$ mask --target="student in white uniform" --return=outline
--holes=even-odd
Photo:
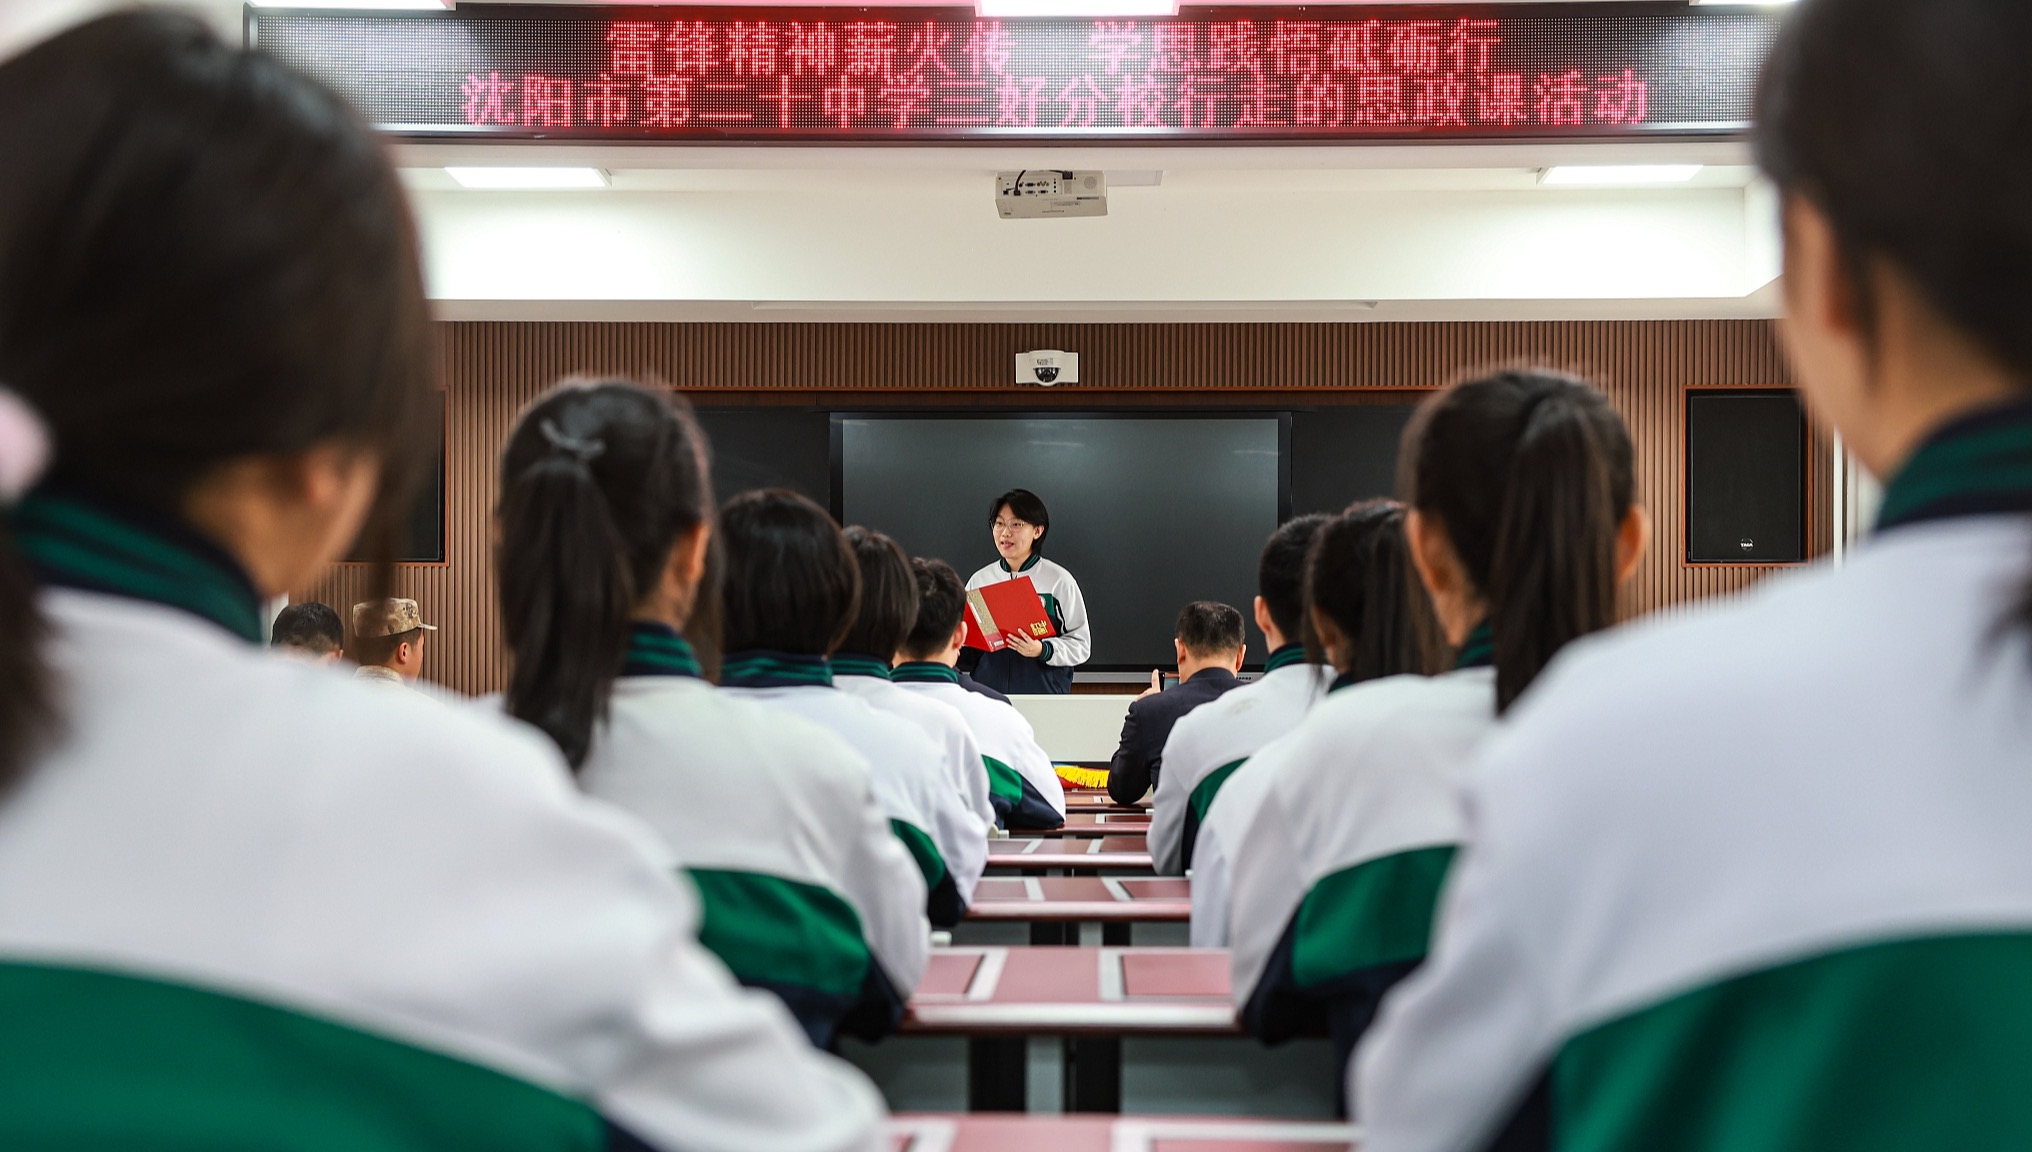
[[[1428,600],[1411,571],[1402,527],[1403,507],[1394,501],[1377,500],[1358,503],[1312,530],[1301,570],[1301,627],[1311,667],[1343,670],[1321,690],[1322,698],[1386,676],[1423,676],[1437,670],[1443,644]],[[1284,734],[1264,745],[1229,776],[1210,804],[1198,837],[1192,879],[1192,942],[1201,947],[1230,947],[1237,918],[1231,904],[1232,857],[1275,778],[1288,769],[1304,725],[1318,708],[1317,700]],[[1296,890],[1278,898],[1287,902],[1296,898]]]
[[[564,385],[525,411],[503,451],[495,570],[506,638],[515,658],[506,707],[556,740],[586,791],[637,814],[661,835],[702,897],[699,938],[743,983],[776,993],[822,1048],[841,1030],[872,1039],[892,1029],[928,960],[925,883],[875,801],[869,765],[829,731],[720,691],[706,680],[683,630],[712,590],[705,585],[712,510],[703,436],[683,399],[623,382]]]
[[[333,94],[267,55],[225,47],[197,20],[144,8],[80,25],[0,67],[0,375],[17,399],[0,403],[0,505],[22,496],[44,442],[49,469],[0,527],[0,1051],[0,1148],[451,1148],[872,1149],[880,1146],[880,1100],[856,1071],[814,1050],[774,998],[741,989],[694,939],[696,905],[648,828],[573,789],[556,750],[519,725],[364,686],[335,671],[272,658],[261,649],[262,599],[308,583],[346,552],[372,505],[400,517],[412,482],[381,464],[423,456],[409,440],[438,394],[415,235],[383,142]]]
[[[1633,448],[1625,426],[1603,394],[1580,378],[1515,369],[1456,384],[1426,401],[1407,433],[1409,512],[1381,511],[1372,570],[1401,572],[1415,564],[1446,641],[1458,649],[1454,671],[1438,676],[1395,676],[1331,690],[1294,735],[1279,770],[1265,779],[1258,810],[1232,846],[1231,955],[1236,1000],[1251,1033],[1271,1042],[1327,1024],[1338,1060],[1345,1061],[1387,990],[1424,960],[1438,893],[1466,832],[1461,797],[1476,746],[1563,645],[1615,622],[1617,583],[1633,572],[1648,540],[1648,519],[1634,499]],[[1385,628],[1418,631],[1403,611],[1370,618]],[[1333,612],[1315,610],[1324,642],[1332,644]],[[1328,528],[1315,549],[1332,547]]]
[[[1367,1148],[1387,1152],[1518,1146],[1680,1149],[2022,1148],[2032,1144],[2032,1097],[2024,1090],[2032,1048],[2032,675],[2032,384],[2032,8],[2017,0],[1804,0],[1781,33],[1762,82],[1756,152],[1785,206],[1785,340],[1807,399],[1887,487],[1876,535],[1837,566],[1776,578],[1749,596],[1581,646],[1558,662],[1488,748],[1469,794],[1472,840],[1449,885],[1430,964],[1392,997],[1356,1061]]]
[[[947,774],[937,746],[915,725],[835,687],[827,657],[852,626],[860,594],[859,570],[840,530],[825,511],[801,495],[778,488],[741,493],[723,508],[720,526],[728,570],[723,589],[723,630],[727,654],[721,669],[721,685],[734,693],[817,723],[840,737],[871,764],[876,798],[923,873],[929,893],[927,910],[933,926],[947,929],[962,919],[986,862],[988,825],[961,798]]]
[[[966,718],[949,704],[909,692],[891,681],[891,666],[917,614],[918,593],[907,555],[891,537],[857,525],[846,528],[844,534],[860,573],[861,589],[854,625],[830,659],[835,687],[916,725],[940,748],[943,769],[963,803],[986,825],[997,824],[996,810],[991,802],[989,777],[980,747]]]
[[[1006,694],[1070,694],[1075,668],[1090,658],[1092,637],[1080,585],[1066,568],[1042,556],[1050,525],[1049,509],[1035,493],[1018,488],[999,495],[991,504],[989,525],[1000,560],[976,571],[966,584],[969,590],[1022,577],[1031,580],[1057,635],[1041,641],[1018,635],[1012,636],[1006,649],[981,655],[973,673],[982,685]]]
[[[1039,745],[1029,721],[1012,706],[964,688],[955,667],[964,637],[965,591],[955,571],[943,561],[914,558],[910,561],[917,597],[917,615],[899,650],[902,658],[891,674],[898,687],[954,707],[964,716],[982,750],[997,825],[1014,830],[1054,829],[1064,824],[1066,802],[1062,784],[1048,755]]]
[[[1226,779],[1264,745],[1291,731],[1324,691],[1333,673],[1307,660],[1302,635],[1305,559],[1316,532],[1329,518],[1315,513],[1290,520],[1271,535],[1260,556],[1253,616],[1268,651],[1264,676],[1191,711],[1176,723],[1162,750],[1163,771],[1156,786],[1148,842],[1157,873],[1181,876],[1192,868],[1194,846],[1201,822]]]

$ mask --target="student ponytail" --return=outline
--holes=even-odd
[[[1805,0],[1790,15],[1765,65],[1756,101],[1755,155],[1762,170],[1784,193],[1810,201],[1829,221],[1865,336],[1876,336],[1875,279],[1879,264],[1894,267],[1942,317],[2014,375],[2021,393],[2032,394],[2032,149],[2026,148],[2028,116],[2032,116],[2032,5],[2020,0]],[[2010,623],[2032,631],[2032,573]]]
[[[1605,397],[1582,379],[1541,371],[1508,371],[1458,384],[1436,396],[1414,424],[1414,506],[1440,523],[1485,604],[1493,636],[1498,712],[1506,711],[1567,642],[1614,623],[1617,533],[1634,500],[1633,450],[1626,428]]]
[[[712,502],[701,434],[684,400],[623,381],[564,384],[523,413],[504,450],[495,565],[505,639],[514,657],[507,697],[508,712],[550,734],[574,769],[585,762],[597,723],[604,720],[639,603],[656,587],[682,534],[709,519]],[[702,587],[693,603],[710,602],[710,589]]]
[[[1403,674],[1429,674],[1437,669],[1441,642],[1428,597],[1417,583],[1404,532],[1404,505],[1390,499],[1360,502],[1316,528],[1305,564],[1303,633],[1309,660],[1317,664],[1332,664],[1347,683]],[[1314,622],[1314,612],[1325,615],[1341,633],[1346,649],[1340,653],[1326,652]]]
[[[408,203],[379,138],[338,95],[271,56],[226,45],[200,20],[159,10],[119,12],[76,26],[0,64],[0,153],[8,162],[0,188],[0,389],[21,399],[0,430],[0,789],[17,783],[61,721],[36,581],[5,515],[32,477],[20,470],[23,419],[51,452],[44,484],[179,522],[191,487],[226,460],[289,455],[330,443],[354,445],[385,461],[374,522],[392,523],[421,478],[435,384],[432,339]]]

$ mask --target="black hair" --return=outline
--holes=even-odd
[[[302,649],[321,655],[340,652],[344,646],[344,626],[335,609],[320,602],[312,601],[287,605],[276,616],[271,629],[271,646]]]
[[[1259,558],[1257,592],[1263,599],[1273,624],[1288,642],[1298,642],[1304,634],[1306,561],[1315,535],[1330,518],[1324,514],[1316,513],[1294,518],[1283,524],[1270,536]]]
[[[839,651],[876,657],[886,664],[891,663],[917,620],[918,590],[907,555],[892,537],[858,525],[845,528],[844,536],[856,562],[861,580],[861,593],[853,626],[839,644]]]
[[[1486,607],[1494,641],[1498,712],[1506,711],[1567,642],[1615,623],[1617,533],[1634,500],[1633,449],[1625,424],[1601,392],[1581,378],[1542,370],[1516,369],[1459,382],[1428,399],[1406,431],[1406,452],[1413,459],[1411,505],[1440,524]]]
[[[0,65],[0,150],[10,174],[0,182],[0,381],[24,398],[46,424],[55,448],[51,477],[178,519],[192,485],[227,459],[295,453],[329,441],[354,443],[385,461],[373,524],[374,583],[386,586],[396,529],[427,456],[418,443],[435,380],[432,342],[412,220],[383,143],[337,94],[271,56],[226,45],[195,18],[158,11],[123,11],[75,27]],[[41,645],[46,633],[29,573],[6,527],[0,524],[0,786],[15,780],[58,719]]]
[[[1041,498],[1029,490],[1022,488],[1014,488],[995,498],[988,512],[988,523],[992,526],[1005,506],[1014,518],[1041,529],[1039,536],[1031,546],[1031,555],[1042,556],[1050,525],[1049,511]]]
[[[606,717],[613,681],[620,673],[636,608],[658,584],[680,537],[713,518],[707,443],[686,401],[673,393],[624,380],[567,381],[523,412],[503,449],[495,572],[505,639],[515,659],[506,697],[509,712],[550,734],[575,769],[589,751],[595,725]],[[693,608],[713,601],[710,566]],[[687,633],[711,632],[687,622]]]
[[[421,647],[426,630],[419,627],[400,633],[371,637],[356,637],[353,650],[354,663],[363,666],[386,665],[395,655],[400,646],[405,643]]]
[[[1442,644],[1428,596],[1419,583],[1410,560],[1403,504],[1389,500],[1359,502],[1316,528],[1304,566],[1304,598],[1308,608],[1303,634],[1309,657],[1316,663],[1332,664],[1340,674],[1354,682],[1401,674],[1427,674],[1437,669]],[[1314,611],[1332,621],[1343,637],[1344,652],[1327,653],[1313,621]]]
[[[902,654],[911,659],[929,659],[943,654],[964,617],[966,598],[964,585],[956,571],[944,560],[913,558],[910,563],[918,594],[918,608],[915,621],[901,648]]]
[[[2012,373],[2021,392],[2032,387],[2032,154],[2025,146],[2027,117],[2032,115],[2032,7],[2021,0],[1804,0],[1788,18],[1764,68],[1756,100],[1755,152],[1759,165],[1782,191],[1809,200],[1829,221],[1865,336],[1873,340],[1878,326],[1873,263],[1894,266],[1929,304]],[[2015,618],[2032,629],[2032,581],[2028,583]]]
[[[1227,604],[1211,601],[1196,601],[1184,606],[1176,620],[1175,636],[1189,654],[1203,658],[1225,655],[1241,648],[1246,640],[1243,618],[1238,610]]]
[[[723,601],[725,647],[728,652],[762,649],[800,655],[831,655],[855,621],[861,596],[861,574],[843,533],[825,510],[806,497],[785,489],[762,489],[739,494],[721,510],[721,526],[726,562]]]

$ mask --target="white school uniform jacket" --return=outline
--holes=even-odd
[[[998,823],[1015,828],[1053,828],[1063,825],[1066,807],[1063,785],[1051,760],[1038,743],[1031,724],[1015,707],[963,688],[953,667],[932,662],[908,662],[893,669],[894,687],[958,710],[971,730],[981,750]]]
[[[263,652],[258,599],[229,557],[183,531],[87,502],[42,494],[12,510],[16,536],[42,582],[64,730],[0,804],[0,1049],[12,1054],[0,1084],[0,1147],[306,1147],[311,1135],[357,1147],[604,1148],[615,1125],[657,1149],[876,1148],[881,1103],[856,1071],[812,1049],[776,999],[740,988],[694,938],[698,902],[671,874],[668,851],[636,819],[578,793],[554,749],[519,726],[354,682],[350,676]]]
[[[935,927],[949,927],[963,917],[986,863],[988,825],[971,811],[952,788],[936,746],[915,726],[833,686],[825,658],[769,653],[733,653],[722,663],[723,690],[802,717],[833,732],[871,764],[876,798],[925,875],[930,894],[927,910]]]
[[[1031,580],[1059,634],[1043,642],[1044,650],[1038,659],[1025,658],[1010,649],[984,654],[975,677],[1009,694],[1069,693],[1073,669],[1089,660],[1092,649],[1091,630],[1084,599],[1077,581],[1065,567],[1035,554],[1013,573],[1000,559],[976,571],[966,583],[969,590],[1023,576]]]
[[[1386,1004],[1355,1062],[1367,1148],[1382,1152],[1483,1147],[1506,1126],[1525,1141],[1550,1129],[1575,1148],[2020,1148],[2032,1143],[2032,1109],[2024,1089],[2032,1027],[2032,637],[2010,620],[2032,553],[2032,407],[1982,414],[1933,437],[1887,486],[1879,535],[1837,567],[1772,580],[1734,602],[1580,644],[1557,660],[1492,740],[1468,793],[1472,840],[1449,883],[1431,958]]]
[[[1494,669],[1479,665],[1436,676],[1399,675],[1336,688],[1312,710],[1290,741],[1278,769],[1263,779],[1261,803],[1238,838],[1229,840],[1232,991],[1251,1031],[1272,1040],[1288,1035],[1318,1008],[1306,1000],[1359,1000],[1359,1010],[1349,1022],[1333,1017],[1336,1035],[1350,1042],[1367,1022],[1377,995],[1425,957],[1439,887],[1466,832],[1461,797],[1476,749],[1495,725]]]
[[[875,800],[869,764],[826,729],[716,688],[701,678],[689,648],[673,629],[638,623],[621,676],[613,686],[607,723],[599,727],[578,776],[584,790],[636,814],[657,831],[700,890],[704,906],[701,939],[745,983],[778,992],[822,1048],[841,1024],[864,1036],[888,1031],[929,960],[925,881]]]
[[[1190,883],[1191,895],[1190,943],[1196,948],[1228,948],[1231,942],[1230,845],[1239,843],[1267,792],[1267,784],[1287,758],[1296,733],[1289,733],[1265,745],[1229,775],[1214,797],[1197,832]]]
[[[1269,656],[1264,676],[1192,710],[1178,720],[1164,746],[1148,841],[1157,873],[1183,876],[1193,865],[1193,852],[1199,829],[1212,802],[1229,777],[1263,746],[1295,729],[1308,710],[1324,693],[1333,673],[1305,662],[1301,645],[1285,645]]]
[[[944,772],[965,805],[986,825],[998,823],[991,799],[990,783],[979,745],[966,719],[951,707],[904,690],[891,681],[890,666],[872,657],[835,654],[830,660],[834,687],[864,700],[879,711],[898,716],[919,728],[939,748]]]

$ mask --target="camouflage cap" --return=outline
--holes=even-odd
[[[375,638],[397,635],[419,629],[430,631],[436,630],[435,626],[422,622],[418,603],[413,599],[394,598],[386,600],[365,602],[354,605],[351,611],[352,626],[355,636],[362,638]]]

